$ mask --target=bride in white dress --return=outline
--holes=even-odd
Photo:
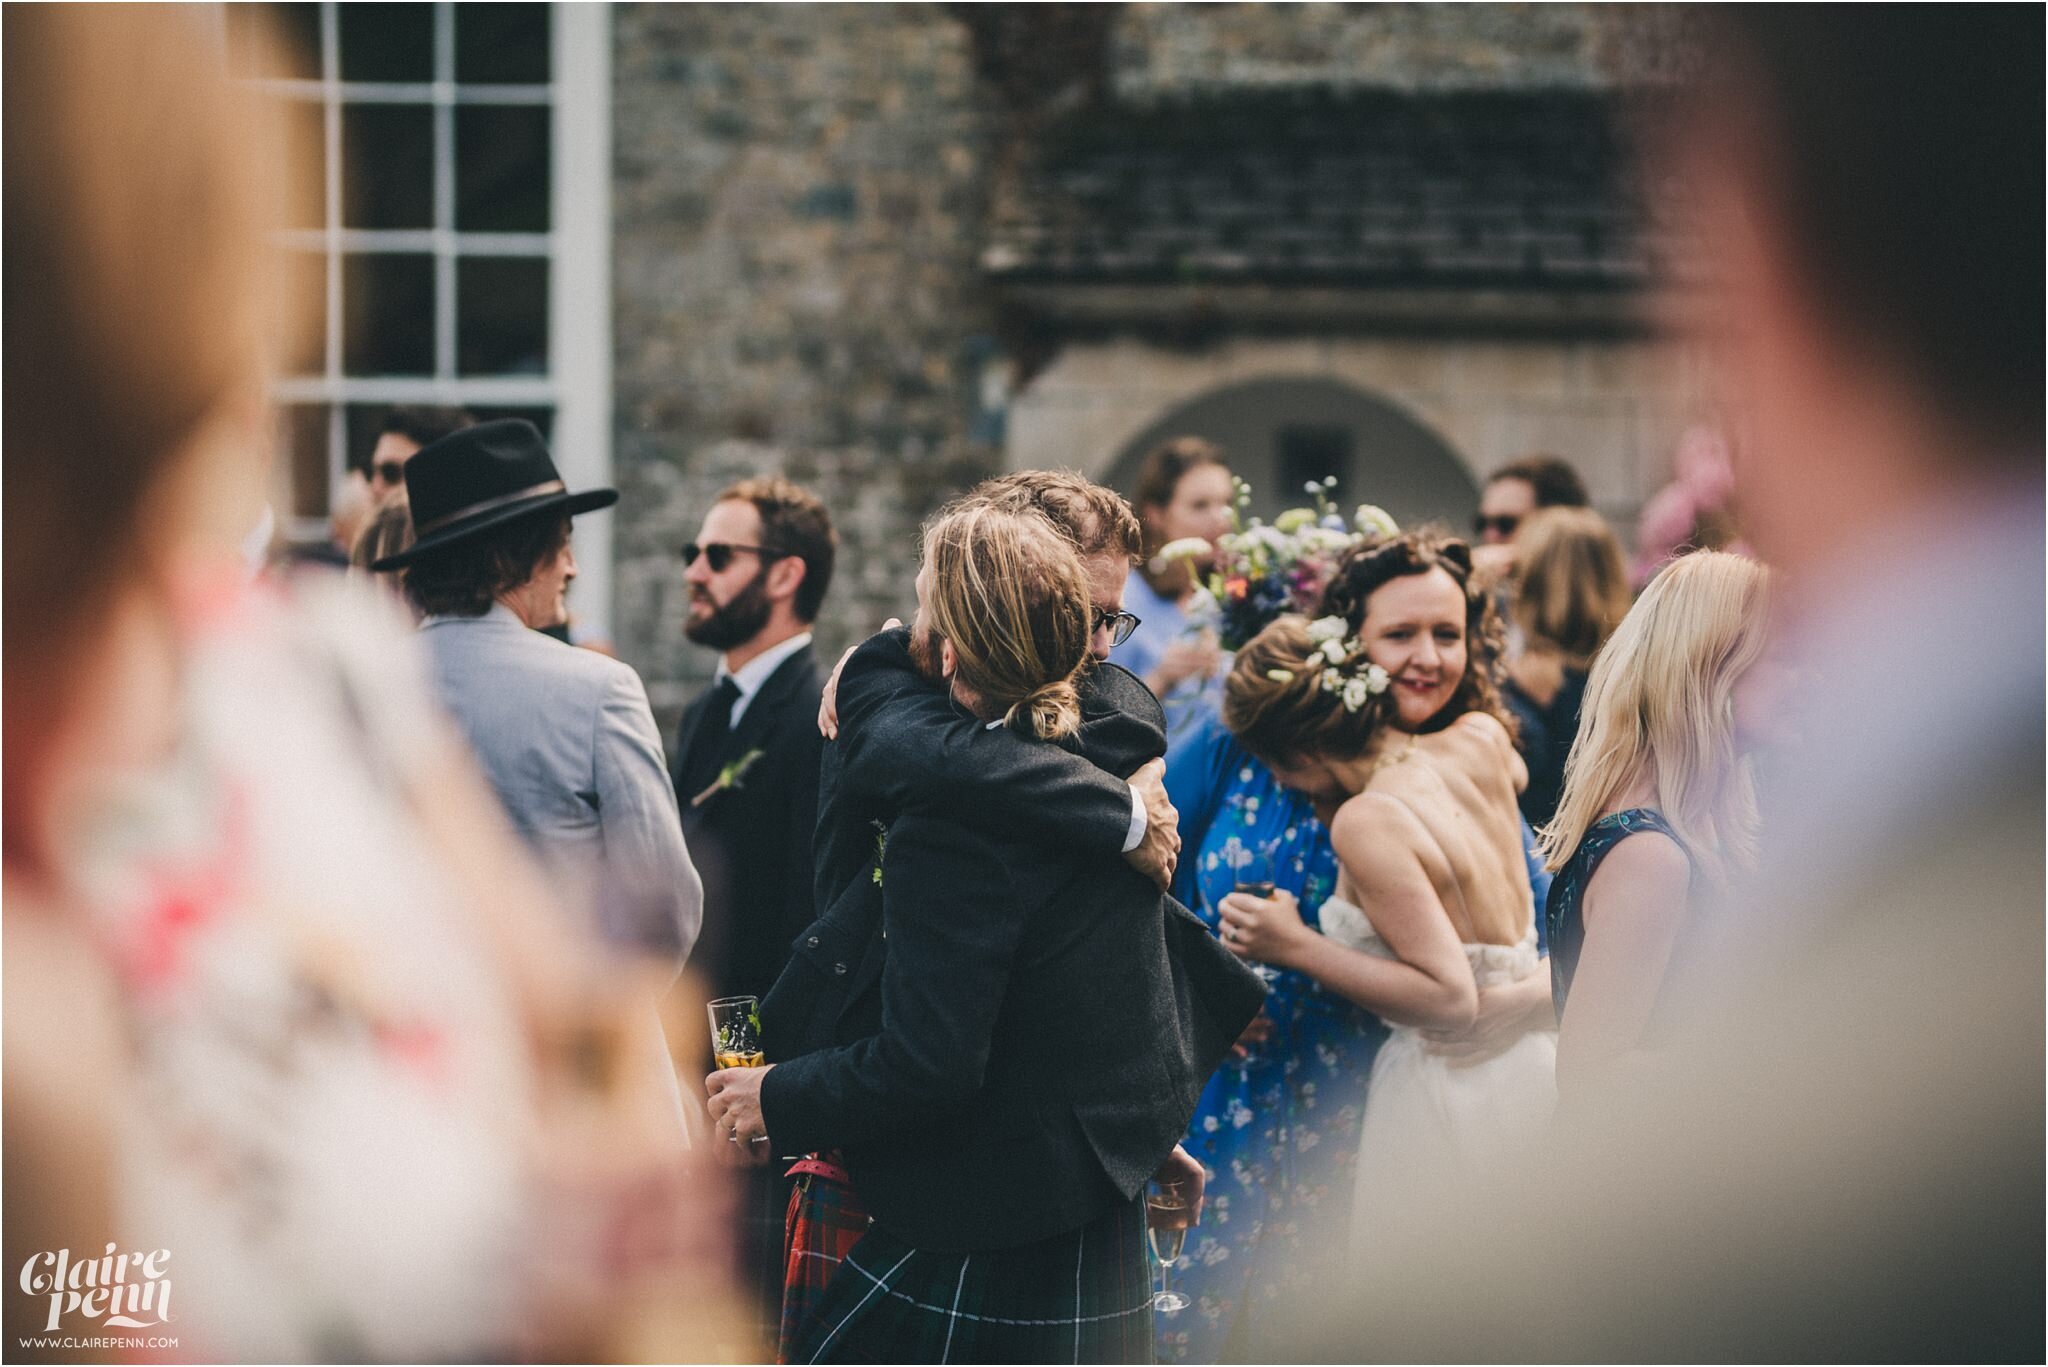
[[[1328,824],[1342,871],[1336,893],[1323,904],[1321,935],[1306,925],[1288,894],[1262,899],[1235,893],[1221,904],[1225,942],[1245,957],[1296,970],[1380,1015],[1393,1030],[1375,1063],[1366,1100],[1352,1219],[1353,1250],[1370,1252],[1375,1231],[1396,1205],[1410,1209],[1436,1185],[1503,1173],[1534,1155],[1555,1103],[1555,1028],[1518,1029],[1490,1035],[1480,1048],[1445,1049],[1480,1013],[1481,994],[1506,990],[1542,972],[1515,799],[1527,773],[1502,722],[1483,711],[1469,712],[1434,734],[1412,735],[1393,729],[1392,679],[1365,654],[1342,618],[1277,620],[1239,653],[1226,688],[1225,719],[1247,748],[1263,757],[1283,783],[1312,797]]]

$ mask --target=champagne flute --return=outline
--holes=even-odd
[[[714,1000],[707,1007],[711,1027],[714,1058],[719,1068],[749,1068],[765,1066],[766,1061],[759,1015],[759,1002],[756,996],[739,996]]]
[[[1147,1235],[1152,1253],[1160,1268],[1160,1290],[1151,1302],[1154,1309],[1165,1312],[1178,1312],[1191,1304],[1188,1297],[1171,1289],[1169,1283],[1170,1266],[1181,1254],[1187,1231],[1187,1217],[1190,1205],[1188,1183],[1184,1180],[1159,1180],[1152,1183],[1147,1195]],[[1159,1223],[1159,1216],[1164,1216],[1169,1223]]]

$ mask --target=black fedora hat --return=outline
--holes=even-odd
[[[476,424],[435,441],[418,451],[404,466],[404,477],[417,539],[411,547],[373,562],[373,571],[400,569],[433,552],[510,521],[548,512],[578,514],[610,506],[618,500],[617,490],[605,487],[572,494],[564,485],[539,430],[523,419],[503,419]]]

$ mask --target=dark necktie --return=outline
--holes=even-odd
[[[693,799],[715,780],[725,759],[730,733],[733,708],[740,695],[740,688],[730,676],[725,676],[714,685],[701,720],[691,740],[678,788],[678,801],[687,813]]]

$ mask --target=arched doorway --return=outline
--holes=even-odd
[[[1253,486],[1250,513],[1271,520],[1280,510],[1304,502],[1303,486],[1311,479],[1337,476],[1336,501],[1347,510],[1361,501],[1379,504],[1404,525],[1442,519],[1455,528],[1467,527],[1477,510],[1478,488],[1462,463],[1439,437],[1393,404],[1333,379],[1274,377],[1230,383],[1170,409],[1124,446],[1106,472],[1105,483],[1129,495],[1145,455],[1172,436],[1197,435],[1222,447],[1234,471]]]

